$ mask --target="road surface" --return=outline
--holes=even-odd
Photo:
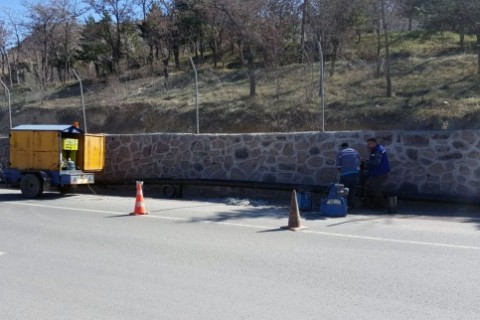
[[[302,214],[302,224],[308,228],[296,232],[280,229],[288,222],[288,208],[274,206],[228,205],[220,201],[154,199],[145,194],[145,206],[150,214],[142,216],[131,216],[136,196],[85,194],[62,196],[47,193],[41,200],[24,200],[17,190],[0,189],[0,319],[319,319],[478,319],[480,314],[480,213],[457,211],[453,214],[436,214],[432,207],[421,212],[411,208],[395,215],[361,212],[342,218],[321,219],[313,213]]]

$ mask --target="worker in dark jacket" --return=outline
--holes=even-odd
[[[348,202],[348,208],[350,209],[354,206],[355,196],[356,190],[359,184],[360,179],[359,175],[360,169],[360,156],[357,150],[352,148],[346,143],[341,143],[340,150],[337,154],[336,165],[340,173],[340,177],[339,182],[349,189]]]
[[[367,140],[367,144],[370,154],[369,158],[367,162],[367,185],[373,196],[372,208],[384,209],[385,205],[383,195],[383,187],[388,177],[388,173],[390,172],[390,166],[386,150],[382,145],[378,144],[375,138],[370,138]]]

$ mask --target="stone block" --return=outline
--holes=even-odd
[[[235,153],[235,158],[241,160],[246,159],[248,158],[250,154],[248,149],[246,148],[239,148],[241,149],[236,149],[234,155]]]
[[[403,141],[404,145],[408,146],[421,147],[427,147],[429,144],[430,140],[429,138],[418,134],[413,134],[415,135],[406,135],[403,137]]]

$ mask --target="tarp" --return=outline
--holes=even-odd
[[[11,130],[20,131],[55,131],[59,132],[78,133],[83,133],[83,130],[72,125],[32,125],[29,124],[25,125],[20,125],[12,128]]]

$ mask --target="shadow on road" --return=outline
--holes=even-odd
[[[348,221],[334,221],[338,218],[325,217],[321,215],[318,209],[308,211],[300,210],[301,218],[305,220],[326,220],[331,221],[331,227],[347,223],[351,223],[374,219],[378,219],[379,215],[382,219],[397,218],[408,219],[422,217],[429,217],[439,219],[457,218],[457,222],[473,224],[480,231],[480,205],[468,203],[456,203],[437,201],[405,200],[399,200],[397,213],[391,213],[366,209],[355,209],[347,215]],[[229,209],[212,215],[195,217],[189,220],[190,223],[205,222],[214,222],[237,221],[244,219],[253,219],[265,217],[287,221],[291,204],[283,202],[251,200],[247,199],[236,199],[231,203],[231,198],[210,198],[194,197],[190,199],[178,199],[186,204],[185,206],[151,211],[157,213],[182,209],[187,210],[191,208],[215,206],[219,203],[228,204]],[[1,189],[5,191],[0,194],[0,202],[52,201],[71,197],[82,196],[82,193],[63,195],[57,192],[46,192],[40,197],[32,200],[23,198],[19,190]],[[122,188],[121,192],[98,189],[99,194],[135,197],[131,188]],[[124,217],[131,216],[128,214],[122,215],[109,216],[109,218]],[[85,189],[85,193],[93,193],[91,189]],[[188,201],[195,201],[196,205],[189,205]],[[280,231],[275,229],[270,232]],[[198,204],[203,200],[204,204]],[[371,215],[371,218],[365,217]]]
[[[231,220],[236,220],[258,218],[268,217],[276,219],[281,219],[288,218],[288,211],[285,213],[281,210],[269,208],[250,208],[238,207],[238,209],[234,209],[230,211],[226,212],[221,212],[216,214],[212,216],[204,217],[196,217],[189,220],[190,223],[203,222],[223,222]]]
[[[134,215],[130,214],[117,214],[119,215],[114,215],[103,217],[106,218],[115,218],[130,217],[134,217]]]
[[[268,233],[273,232],[286,231],[290,231],[289,229],[283,228],[279,227],[281,228],[279,228],[264,230],[257,231],[257,233]]]
[[[390,213],[383,211],[364,209],[358,209],[353,211],[347,215],[347,221],[343,220],[339,221],[339,218],[322,216],[318,210],[300,211],[301,218],[306,221],[311,220],[332,222],[327,227],[332,227],[348,223],[352,223],[380,219],[412,219],[420,217],[430,217],[433,219],[444,219],[458,218],[455,222],[468,223],[473,223],[479,231],[480,229],[480,206],[465,204],[431,202],[407,201],[400,202],[396,213]],[[280,206],[269,208],[260,207],[258,208],[254,207],[242,208],[240,205],[237,210],[219,213],[212,216],[205,217],[205,216],[193,218],[188,222],[192,223],[209,221],[214,222],[219,222],[266,217],[277,219],[284,219],[288,220],[289,210],[289,206]],[[273,229],[266,232],[275,232],[281,230]]]
[[[32,199],[28,199],[24,197],[23,197],[21,193],[12,191],[12,193],[4,193],[0,194],[0,202],[7,202],[5,201],[13,202],[17,202],[36,201],[40,200],[44,201],[48,201],[62,199],[70,197],[74,197],[78,195],[72,194],[61,194],[57,192],[44,192],[40,197]]]

